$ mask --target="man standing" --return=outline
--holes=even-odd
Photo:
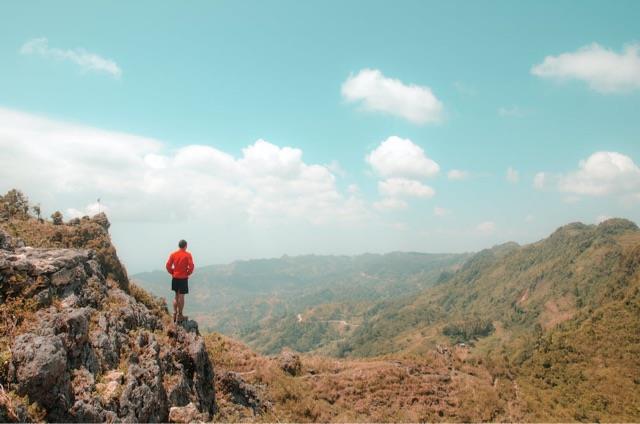
[[[171,254],[166,264],[166,269],[172,276],[172,290],[175,291],[175,297],[173,303],[174,312],[173,317],[173,322],[179,322],[183,320],[184,295],[188,293],[188,278],[194,270],[194,265],[191,253],[186,251],[187,243],[185,240],[180,240],[178,245],[179,249]]]

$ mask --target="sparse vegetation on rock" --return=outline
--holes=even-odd
[[[199,419],[207,420],[215,410],[212,366],[196,326],[193,333],[172,324],[164,304],[136,287],[130,287],[106,232],[105,217],[83,220],[79,227],[42,222],[20,214],[11,216],[0,223],[0,352],[2,362],[0,377],[0,418],[6,421],[75,421],[84,422],[129,421],[147,422],[168,421],[171,407],[195,407]],[[35,240],[37,247],[28,244]],[[28,242],[20,239],[24,234]]]

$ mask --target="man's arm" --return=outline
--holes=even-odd
[[[173,275],[173,255],[172,253],[169,257],[167,262],[166,263],[166,269],[169,274]]]
[[[188,275],[191,275],[193,272],[195,268],[192,256],[193,255],[189,254]]]

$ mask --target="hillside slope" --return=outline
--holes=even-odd
[[[467,361],[467,349],[442,347],[419,356],[398,355],[364,359],[341,359],[305,354],[297,354],[286,350],[275,356],[263,356],[255,353],[242,343],[214,332],[205,336],[208,350],[216,362],[216,389],[220,420],[234,422],[468,422],[491,421],[523,421],[514,385],[504,380],[498,384],[489,371],[481,365]]]
[[[598,225],[570,224],[560,228],[544,240],[525,246],[510,243],[485,250],[472,257],[449,280],[410,299],[382,304],[342,347],[338,353],[352,357],[373,356],[398,352],[426,353],[439,343],[463,342],[472,345],[471,357],[483,362],[497,378],[506,377],[517,382],[530,420],[636,421],[640,416],[640,252],[640,232],[635,224],[621,219],[611,219]]]

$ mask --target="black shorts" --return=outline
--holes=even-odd
[[[182,294],[188,294],[189,291],[188,286],[188,279],[184,279],[172,278],[172,287],[171,289],[176,292]]]

